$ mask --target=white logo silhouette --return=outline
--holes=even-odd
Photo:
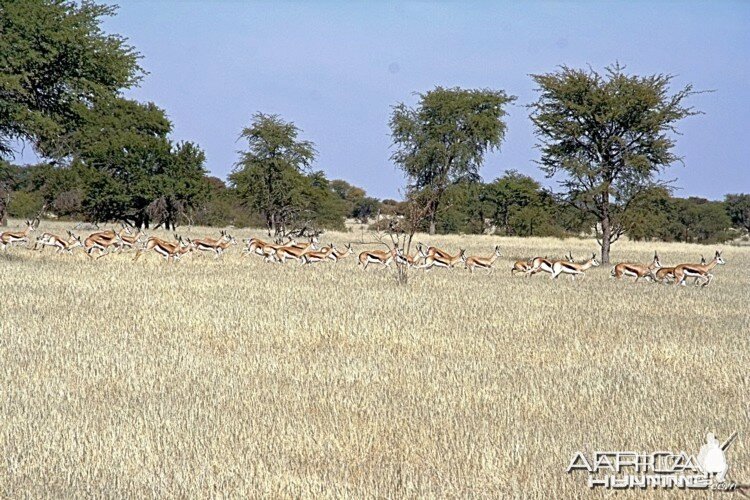
[[[725,455],[725,451],[736,437],[736,432],[721,445],[712,432],[706,435],[706,443],[700,449],[697,459],[698,464],[705,474],[716,474],[716,481],[720,483],[724,482],[725,477],[729,468]]]

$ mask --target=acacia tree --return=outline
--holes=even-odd
[[[137,62],[139,55],[122,37],[105,33],[101,28],[102,18],[114,14],[116,7],[96,4],[91,1],[77,2],[57,0],[4,1],[0,6],[0,158],[13,156],[13,141],[28,141],[42,157],[65,157],[70,153],[58,139],[78,126],[81,116],[98,98],[117,95],[122,89],[131,87],[139,81],[143,73]],[[0,221],[5,215],[4,204],[0,202]]]
[[[671,94],[672,75],[658,74],[644,77],[626,74],[622,66],[616,64],[607,68],[603,75],[593,70],[574,69],[564,66],[555,72],[531,76],[538,86],[539,99],[531,105],[531,119],[536,127],[542,153],[540,168],[550,177],[560,172],[565,176],[561,183],[569,202],[597,219],[596,235],[602,250],[602,262],[609,262],[610,246],[626,231],[621,221],[632,202],[644,190],[666,185],[657,179],[657,174],[671,164],[682,160],[673,150],[677,121],[700,112],[684,105],[686,99],[695,93],[691,84]]]
[[[396,149],[391,159],[406,173],[408,183],[407,190],[417,192],[430,191],[428,213],[430,234],[435,234],[436,218],[443,194],[450,184],[460,180],[478,180],[480,168],[487,152],[499,148],[505,136],[506,125],[503,119],[506,115],[505,106],[516,99],[503,91],[484,89],[477,90],[438,87],[419,96],[420,100],[415,109],[400,103],[394,106],[390,122],[392,139]]]
[[[240,157],[229,179],[247,205],[261,214],[266,222],[269,233],[275,235],[284,230],[286,223],[294,214],[295,198],[300,182],[300,178],[313,162],[316,152],[312,142],[299,139],[299,129],[291,122],[286,122],[277,115],[255,113],[251,126],[244,129],[239,137],[248,141],[248,150],[240,152]]]

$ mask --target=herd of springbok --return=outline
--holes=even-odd
[[[84,239],[68,230],[68,239],[46,232],[37,237],[33,250],[43,251],[47,247],[54,247],[57,253],[72,253],[74,249],[81,248],[90,259],[98,259],[105,255],[130,250],[135,251],[134,262],[143,254],[153,250],[168,262],[174,262],[191,251],[207,252],[218,259],[230,247],[238,244],[236,239],[226,231],[221,231],[218,238],[207,237],[197,239],[183,238],[175,233],[173,241],[168,241],[122,224],[119,230],[111,229],[94,232]],[[406,254],[398,246],[387,250],[366,250],[359,254],[358,265],[365,269],[372,263],[388,269],[392,263],[428,271],[435,267],[449,269],[461,264],[472,273],[477,269],[491,273],[496,262],[501,256],[500,246],[496,246],[490,256],[468,256],[462,248],[455,255],[439,248],[418,243],[415,256]],[[694,278],[694,283],[704,287],[712,282],[714,266],[726,264],[717,250],[713,260],[708,262],[701,256],[701,263],[685,263],[670,267],[663,267],[656,252],[650,264],[623,262],[616,264],[611,271],[612,278],[634,277],[636,282],[641,278],[655,282],[685,285],[688,278]],[[337,262],[355,253],[350,243],[341,251],[333,243],[319,248],[315,237],[303,243],[290,239],[284,243],[270,243],[257,238],[246,238],[242,255],[258,255],[267,262],[284,263],[291,260],[307,265],[329,261]],[[541,272],[548,273],[553,280],[563,274],[583,278],[587,269],[601,265],[594,254],[583,262],[576,262],[570,253],[563,259],[551,259],[545,256],[515,261],[511,268],[511,274],[521,273],[529,277]],[[0,250],[7,251],[8,247],[29,244],[30,233],[38,229],[39,219],[26,222],[26,229],[22,231],[8,231],[0,233]]]

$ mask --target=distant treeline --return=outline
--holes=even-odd
[[[130,189],[118,193],[106,188],[96,173],[81,166],[59,168],[46,164],[19,166],[5,163],[4,167],[12,180],[7,213],[14,218],[32,218],[44,208],[47,215],[67,220],[87,220],[100,221],[130,217],[130,223],[206,225],[210,226],[267,227],[262,214],[249,208],[240,190],[200,171],[191,177],[170,179],[173,192],[150,200],[146,194]],[[544,188],[532,178],[512,170],[491,182],[459,182],[447,188],[444,205],[438,212],[435,226],[439,233],[494,234],[510,236],[572,236],[591,233],[595,221],[582,215],[580,210]],[[675,198],[664,188],[655,188],[638,196],[623,225],[630,239],[711,243],[729,240],[750,230],[750,194],[727,195],[723,201],[713,201],[697,197]],[[320,228],[343,230],[345,219],[356,219],[376,229],[378,213],[382,224],[407,212],[406,203],[391,199],[380,200],[367,195],[366,191],[343,180],[328,180],[320,171],[303,176],[295,196],[300,210],[311,224]],[[164,216],[172,204],[173,219]],[[141,211],[144,215],[141,221],[132,218]],[[156,177],[153,181],[161,183],[164,190],[164,179]]]
[[[277,237],[323,229],[343,229],[346,218],[356,218],[376,228],[413,235],[415,231],[481,233],[521,236],[595,235],[602,246],[602,262],[608,262],[610,245],[623,235],[640,240],[657,239],[708,243],[730,239],[750,229],[750,195],[728,195],[724,201],[674,198],[659,174],[682,158],[674,152],[674,136],[680,120],[701,113],[685,102],[697,93],[690,84],[674,90],[671,74],[631,75],[617,62],[603,72],[562,66],[549,73],[530,75],[537,87],[537,99],[528,105],[541,155],[538,164],[543,175],[557,178],[561,192],[552,194],[532,178],[511,170],[492,182],[482,182],[481,171],[487,152],[498,150],[505,139],[507,107],[518,98],[499,89],[436,88],[419,94],[417,104],[395,103],[388,122],[394,147],[391,159],[407,178],[403,201],[379,200],[342,180],[330,180],[315,167],[316,145],[302,137],[294,123],[274,114],[257,113],[239,135],[246,144],[226,182],[208,175],[204,151],[194,142],[174,142],[168,113],[154,104],[125,98],[125,91],[139,84],[145,74],[139,63],[141,56],[121,35],[105,33],[102,19],[115,14],[116,7],[88,2],[36,1],[3,3],[0,13],[0,226],[9,216],[27,218],[39,215],[92,222],[126,221],[140,227],[195,225],[263,227]],[[45,163],[23,167],[12,164],[20,144],[31,147]]]

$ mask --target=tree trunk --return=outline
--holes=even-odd
[[[610,246],[611,230],[610,223],[608,215],[601,220],[602,231],[601,248],[602,246],[601,256],[602,264],[608,264],[610,261]]]
[[[438,206],[438,202],[439,201],[435,200],[431,202],[430,216],[429,235],[436,235],[436,217]]]

